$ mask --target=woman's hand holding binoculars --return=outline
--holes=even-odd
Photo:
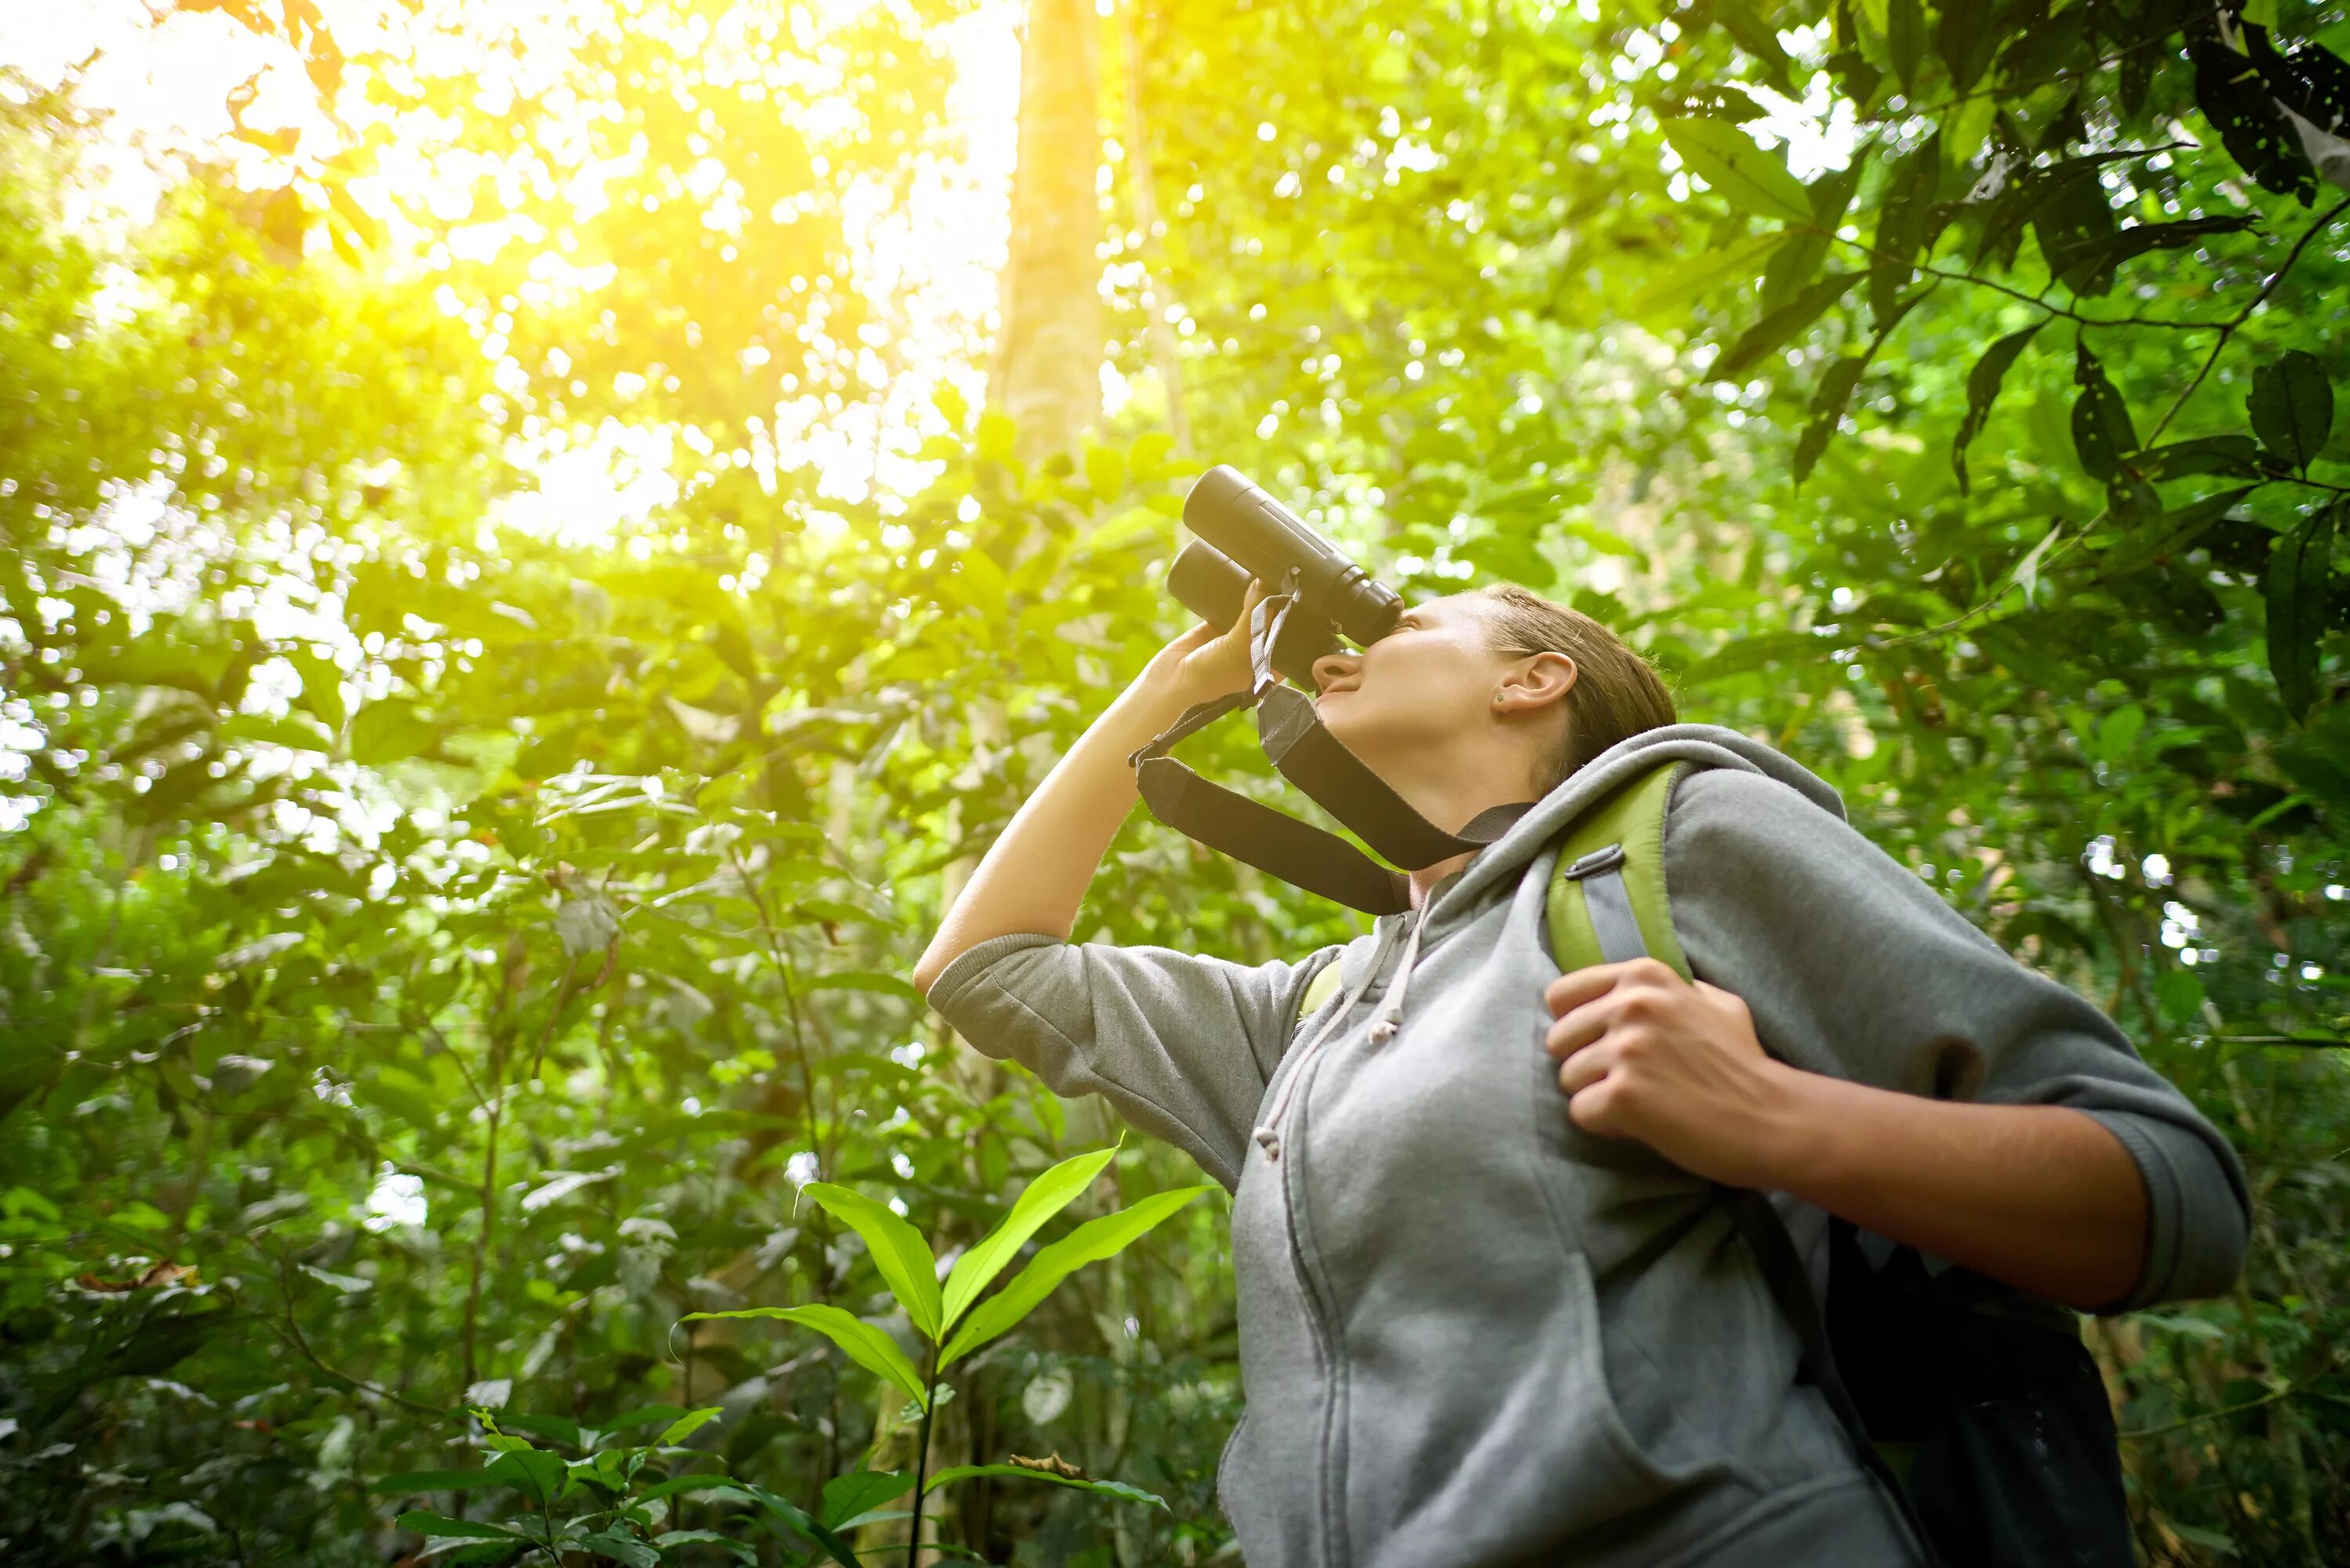
[[[1145,668],[1136,682],[1178,697],[1184,708],[1248,688],[1253,677],[1249,645],[1250,617],[1256,604],[1268,594],[1261,581],[1251,578],[1239,613],[1229,628],[1221,631],[1205,620],[1166,645]]]

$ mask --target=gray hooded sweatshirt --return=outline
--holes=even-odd
[[[2145,1273],[2111,1312],[2225,1291],[2239,1270],[2250,1227],[2246,1179],[2229,1144],[2089,1001],[2015,961],[1848,823],[1835,790],[1782,753],[1721,726],[1681,722],[1631,736],[1574,774],[1410,912],[1378,918],[1374,932],[1294,961],[1248,966],[1211,957],[1015,933],[978,943],[946,966],[928,1000],[978,1050],[1021,1062],[1063,1096],[1098,1092],[1134,1126],[1182,1147],[1229,1190],[1245,1413],[1224,1451],[1218,1492],[1252,1568],[1659,1568],[1809,1563],[1869,1568],[1918,1559],[1814,1388],[1794,1382],[1797,1345],[1711,1185],[1640,1145],[1576,1128],[1544,1048],[1555,963],[1544,910],[1558,837],[1589,802],[1669,757],[1696,761],[1668,800],[1662,848],[1676,929],[1694,973],[1745,1000],[1764,1046],[1794,1066],[1895,1091],[2078,1108],[2114,1132],[2137,1163],[2149,1199]],[[1774,1199],[1824,1286],[1825,1215],[1781,1194]],[[1340,965],[1340,990],[1300,1024],[1305,988],[1329,963]]]

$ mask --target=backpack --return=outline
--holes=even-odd
[[[1816,1386],[1853,1446],[1937,1568],[2132,1568],[2135,1562],[2119,1462],[2117,1433],[2100,1375],[2080,1335],[2077,1314],[1955,1265],[1930,1270],[1923,1254],[1830,1215],[1828,1293],[1824,1310],[1785,1225],[1762,1192],[1715,1184],[1801,1348],[1796,1381]],[[1564,835],[1544,906],[1561,971],[1650,954],[1693,980],[1672,925],[1661,847],[1665,807],[1675,782],[1696,763],[1672,759],[1630,780],[1586,811]],[[1309,984],[1301,1017],[1327,999],[1329,986]]]

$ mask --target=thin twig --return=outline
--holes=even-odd
[[[294,1311],[292,1288],[284,1253],[272,1249],[285,1304],[285,1328],[295,1350],[330,1377],[423,1414],[439,1417],[443,1411],[336,1368],[317,1355],[300,1331]],[[258,1314],[275,1325],[276,1319],[265,1313]]]
[[[2199,389],[2236,331],[2265,303],[2290,273],[2312,241],[2350,207],[2350,197],[2318,216],[2297,240],[2282,262],[2251,301],[2230,319],[2219,325],[2219,335],[2194,377],[2178,393],[2143,443],[2149,446],[2159,438],[2193,393]]]

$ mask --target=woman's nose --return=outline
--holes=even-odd
[[[1326,691],[1335,680],[1341,679],[1353,670],[1357,662],[1357,656],[1347,654],[1330,654],[1315,659],[1311,668],[1318,690]]]

